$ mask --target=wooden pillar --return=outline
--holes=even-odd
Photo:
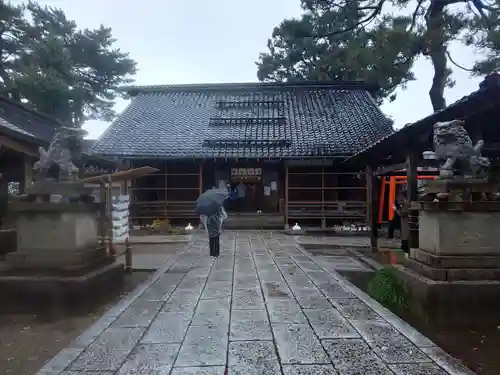
[[[372,168],[369,166],[366,167],[367,203],[367,208],[368,224],[370,227],[370,244],[373,252],[378,251],[378,239],[377,216],[377,212],[376,208],[377,202],[377,179],[373,172]]]
[[[113,188],[113,183],[112,179],[109,175],[106,184],[106,189],[107,219],[108,227],[107,229],[109,241],[109,252],[113,259],[116,259],[117,254],[115,245],[113,237],[114,236],[113,219],[113,208],[112,204]]]
[[[132,262],[132,247],[130,243],[130,242],[128,235],[127,238],[125,240],[125,272],[130,273],[132,273],[133,269]]]
[[[407,197],[408,205],[410,205],[418,200],[418,194],[417,187],[418,189],[417,178],[417,167],[418,157],[414,154],[409,154],[406,161],[407,165]],[[419,214],[418,210],[408,210],[408,229],[409,231],[408,236],[409,248],[419,248],[419,237],[418,220]]]
[[[33,180],[33,159],[27,155],[23,155],[24,163],[23,161],[24,168],[23,183],[23,188],[19,191],[23,194],[26,188],[26,187],[30,186]]]
[[[289,192],[289,170],[288,166],[285,166],[285,187],[284,191],[285,195],[284,205],[285,213],[285,228],[288,228],[288,212],[289,214],[288,208],[288,204],[289,196],[288,198]]]
[[[199,171],[199,194],[201,195],[203,192],[203,161],[200,162]]]
[[[108,222],[107,224],[108,216],[107,218],[106,197],[106,192],[105,183],[101,180],[99,190],[99,217],[98,228],[100,241],[100,245],[108,251],[108,235],[107,228]]]

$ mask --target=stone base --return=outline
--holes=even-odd
[[[421,249],[439,255],[454,255],[485,256],[500,255],[500,232],[497,225],[500,221],[500,212],[464,212],[442,211],[429,211],[421,210],[419,218],[419,245]]]
[[[11,269],[6,269],[0,272],[0,291],[3,303],[7,302],[14,303],[27,303],[34,306],[38,302],[45,302],[49,301],[53,303],[77,302],[80,303],[90,302],[96,298],[96,295],[105,293],[123,285],[124,271],[124,265],[112,262],[101,266],[75,272],[62,272],[50,274],[48,273],[42,275],[37,274],[36,270],[32,270],[31,272]]]
[[[436,268],[457,269],[500,269],[500,255],[440,255],[420,249],[411,249],[410,256],[413,259],[428,266]]]
[[[97,248],[74,251],[74,250],[69,251],[60,249],[52,249],[43,251],[18,251],[6,255],[6,264],[11,267],[27,269],[40,268],[64,270],[78,269],[85,268],[94,264],[104,261],[107,255],[104,247]]]
[[[17,251],[7,256],[6,261],[9,266],[31,268],[43,267],[52,268],[71,267],[90,264],[105,257],[105,250],[98,247],[98,222],[95,210],[92,206],[83,204],[76,204],[28,203],[18,202],[16,222],[17,234]]]
[[[480,309],[490,306],[496,306],[500,305],[498,298],[500,294],[500,281],[445,281],[433,280],[408,268],[403,265],[397,265],[393,267],[409,292],[414,306],[420,306],[429,313],[435,312],[437,307],[443,308],[458,307],[467,307],[468,311],[475,308]]]
[[[428,264],[422,263],[414,259],[409,258],[404,261],[404,266],[418,274],[435,281],[492,281],[496,280],[500,281],[500,268],[446,268],[440,267],[440,268],[429,266]]]

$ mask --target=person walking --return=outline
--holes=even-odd
[[[402,191],[400,195],[400,202],[397,208],[397,213],[400,219],[400,231],[401,247],[404,252],[407,258],[409,254],[409,229],[408,216],[409,212],[408,205],[408,201],[406,195],[406,191]]]
[[[400,202],[397,201],[397,198],[396,201],[393,205],[392,208],[394,213],[393,218],[389,223],[388,233],[388,237],[389,239],[393,239],[395,230],[401,230],[401,218],[399,214]]]
[[[209,246],[210,256],[217,257],[220,255],[220,233],[222,229],[222,224],[225,218],[227,218],[227,214],[223,206],[224,202],[228,197],[226,190],[211,188],[213,189],[208,190],[199,197],[196,203],[196,212],[200,215],[209,238]]]
[[[227,218],[227,214],[222,205],[219,210],[215,213],[208,216],[204,216],[205,227],[209,238],[209,250],[210,256],[214,257],[218,257],[220,254],[220,235],[222,228],[223,221]]]

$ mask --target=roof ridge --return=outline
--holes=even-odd
[[[373,93],[379,90],[379,86],[374,84],[367,83],[363,81],[342,81],[338,80],[334,81],[311,81],[306,80],[295,82],[253,82],[231,83],[211,83],[189,84],[141,85],[124,86],[120,89],[133,96],[143,93],[157,93],[173,91],[199,91],[230,90],[239,90],[274,89],[296,88],[300,87],[315,88],[330,89],[334,88],[348,90],[364,90]]]

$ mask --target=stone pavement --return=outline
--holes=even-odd
[[[224,232],[220,257],[215,261],[208,256],[207,240],[196,238],[176,255],[146,283],[124,299],[43,368],[37,375],[198,375],[249,374],[320,375],[329,374],[352,375],[466,375],[473,374],[430,341],[340,276],[329,262],[312,256],[295,245],[293,238],[269,232]]]

